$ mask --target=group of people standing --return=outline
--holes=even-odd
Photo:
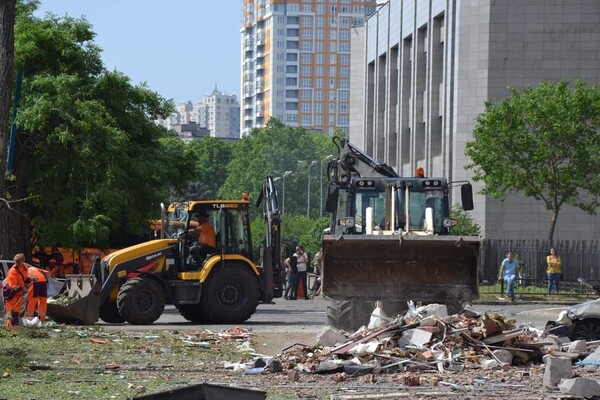
[[[520,269],[521,267],[510,251],[501,264],[498,279],[503,280],[506,284],[506,295],[510,297],[511,301],[515,301],[514,283],[520,273]],[[546,270],[548,282],[547,289],[547,293],[549,296],[552,292],[552,288],[555,288],[556,293],[559,294],[560,282],[562,276],[561,261],[560,257],[554,248],[551,248],[546,258]]]
[[[307,277],[309,261],[308,255],[304,250],[303,246],[297,244],[294,255],[293,254],[285,260],[286,270],[286,288],[284,298],[288,300],[296,300],[299,286],[301,283],[304,291],[304,297],[307,301],[309,299],[307,282]]]
[[[47,306],[48,278],[49,272],[39,268],[25,265],[25,255],[22,253],[17,253],[13,259],[14,263],[9,270],[6,277],[2,283],[2,293],[5,305],[5,323],[8,328],[18,325],[21,311],[23,307],[23,300],[26,293],[27,296],[27,304],[25,312],[25,318],[33,318],[36,311],[41,322],[45,321]]]

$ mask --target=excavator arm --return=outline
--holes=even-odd
[[[262,190],[257,201],[257,207],[263,204],[263,213],[266,231],[265,238],[265,243],[261,250],[263,271],[262,290],[262,301],[266,302],[270,301],[274,298],[280,298],[283,294],[283,285],[284,281],[283,266],[281,262],[281,223],[277,193],[273,178],[269,175],[265,180]]]

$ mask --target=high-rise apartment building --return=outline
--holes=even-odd
[[[366,17],[376,10],[376,1],[360,0],[243,0],[243,26],[241,32],[242,46],[241,113],[242,135],[248,135],[253,127],[261,127],[272,117],[276,117],[285,124],[295,126],[299,125],[331,135],[337,128],[349,132],[350,64],[351,31],[354,26],[363,24]]]

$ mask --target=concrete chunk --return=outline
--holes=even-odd
[[[572,377],[572,363],[571,359],[563,357],[559,357],[549,356],[546,361],[546,367],[543,378],[543,383],[545,387],[550,388],[554,388],[560,383],[561,379],[568,379]]]
[[[501,349],[493,351],[494,356],[502,363],[505,364],[512,365],[513,356],[511,352],[507,350]]]
[[[569,346],[567,351],[571,353],[576,353],[580,354],[588,352],[587,351],[587,344],[585,340],[576,340],[572,342],[571,342]]]
[[[568,379],[563,379],[559,385],[560,393],[574,396],[579,396],[587,398],[600,395],[600,381],[587,378],[580,378]]]
[[[326,327],[318,334],[316,339],[317,343],[323,346],[328,346],[332,347],[339,343],[346,343],[346,337],[339,331],[331,327]]]

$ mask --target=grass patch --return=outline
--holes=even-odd
[[[21,327],[19,334],[0,330],[0,374],[6,373],[4,378],[0,378],[0,397],[12,399],[26,398],[51,399],[87,398],[92,399],[130,399],[140,390],[152,393],[196,383],[210,382],[215,378],[214,371],[218,370],[221,377],[226,380],[240,375],[221,368],[221,361],[239,361],[242,355],[235,350],[238,343],[232,340],[221,340],[217,335],[210,335],[203,332],[151,331],[140,333],[106,331],[99,327],[60,326],[56,328],[29,329]],[[208,347],[200,346],[200,342],[209,342]]]

